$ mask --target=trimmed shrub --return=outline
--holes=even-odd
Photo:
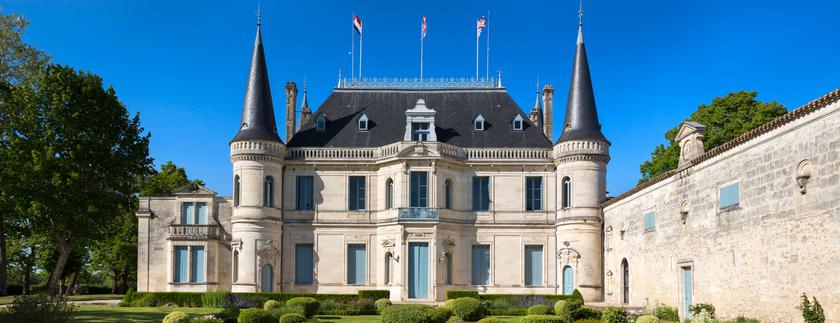
[[[219,291],[211,291],[202,293],[201,297],[202,301],[202,307],[220,308],[224,305],[228,297],[229,292]]]
[[[600,309],[586,306],[582,306],[575,315],[575,320],[592,319],[600,320],[603,313]]]
[[[715,312],[715,308],[712,304],[698,303],[699,304],[690,305],[689,307],[689,311],[692,315],[692,316],[700,314],[701,311],[705,309],[712,319],[716,317]]]
[[[643,315],[637,318],[635,322],[636,323],[660,323],[660,319],[653,315],[648,315],[650,314],[646,315]]]
[[[241,310],[237,320],[238,323],[272,323],[273,320],[265,310],[257,308],[251,308],[247,309]]]
[[[318,310],[319,305],[318,301],[314,298],[310,297],[297,297],[291,299],[286,302],[286,307],[292,309],[299,309],[306,318],[310,318],[315,315]]]
[[[281,316],[279,322],[282,323],[302,323],[306,321],[306,317],[298,313],[288,313]]]
[[[559,316],[569,321],[573,321],[573,314],[569,305],[569,300],[559,300],[554,305],[554,311],[555,315]]]
[[[282,307],[282,303],[279,302],[274,300],[268,300],[263,304],[263,308],[265,311],[269,311],[275,308],[277,308]]]
[[[189,315],[183,312],[178,311],[174,311],[166,315],[163,320],[162,323],[190,323],[191,319]]]
[[[666,305],[662,304],[658,304],[649,308],[648,308],[646,312],[651,315],[655,316],[661,320],[677,322],[679,321],[679,315],[677,307],[670,307]]]
[[[429,305],[419,304],[406,304],[404,305],[394,305],[387,307],[382,311],[381,320],[382,323],[401,323],[405,322],[422,323],[442,323],[447,322],[447,318],[446,313]]]
[[[608,307],[603,313],[601,319],[605,323],[630,323],[630,321],[625,310],[622,308],[612,307]]]
[[[494,302],[503,301],[514,304],[518,307],[527,309],[529,307],[538,304],[542,304],[550,306],[559,300],[563,300],[569,298],[569,295],[539,294],[483,294],[474,297],[480,300]]]
[[[559,316],[553,315],[529,315],[520,319],[519,323],[569,323],[571,322]]]
[[[527,309],[521,308],[515,308],[501,309],[495,308],[497,309],[488,309],[488,311],[489,315],[498,316],[524,316],[528,315]]]
[[[715,323],[719,321],[715,319],[714,319],[708,311],[708,310],[704,308],[699,311],[701,312],[691,316],[690,321],[694,323]]]
[[[26,295],[16,296],[11,304],[5,310],[7,315],[5,317],[11,322],[68,322],[73,321],[74,311],[79,307],[68,302],[65,297],[59,296],[52,298],[44,294],[36,294],[34,295]]]
[[[224,323],[224,320],[223,320],[212,315],[206,315],[201,317],[193,318],[188,322],[190,323]]]
[[[459,317],[455,316],[452,316],[445,322],[450,323],[464,323],[465,321]]]
[[[586,319],[582,319],[574,321],[573,323],[601,323],[603,322],[599,319],[595,319],[590,318]]]
[[[446,292],[446,298],[447,300],[460,298],[466,297],[470,297],[474,298],[479,299],[479,293],[478,291],[466,290],[450,290]]]
[[[382,298],[375,301],[375,305],[377,314],[381,314],[382,310],[387,307],[391,306],[392,304],[390,300],[386,298]]]
[[[820,303],[819,303],[815,297],[812,297],[813,302],[810,301],[804,292],[801,297],[800,305],[796,308],[801,311],[803,319],[807,323],[825,323],[825,315]]]
[[[362,290],[358,292],[358,297],[366,299],[375,300],[383,298],[390,298],[390,291],[386,290]]]
[[[534,305],[528,308],[527,313],[529,315],[546,315],[551,314],[548,306],[540,304],[536,305]]]
[[[486,316],[487,312],[483,304],[477,299],[469,297],[464,297],[447,301],[446,306],[452,313],[452,315],[460,317],[465,320],[470,321],[477,321]]]
[[[494,317],[486,317],[478,321],[478,323],[507,323],[507,321],[503,319]]]

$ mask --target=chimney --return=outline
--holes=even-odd
[[[295,83],[291,81],[288,81],[285,87],[286,97],[286,143],[290,142],[296,130],[296,102],[298,91]]]
[[[678,169],[682,169],[691,165],[691,161],[704,154],[704,150],[703,141],[706,128],[705,126],[696,122],[688,121],[682,124],[679,129],[675,139],[679,144],[680,148],[680,154],[678,164]]]
[[[543,125],[542,125],[544,134],[548,138],[553,142],[553,99],[554,89],[552,84],[546,84],[542,92],[544,114],[542,119]]]

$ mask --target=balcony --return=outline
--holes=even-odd
[[[418,207],[411,207],[407,208],[398,208],[398,216],[399,220],[418,221],[438,221],[440,217],[438,208]]]
[[[169,225],[168,240],[215,240],[219,239],[219,227],[216,225]]]

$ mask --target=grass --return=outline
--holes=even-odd
[[[159,323],[169,313],[175,311],[181,311],[190,314],[196,314],[201,315],[218,313],[222,309],[214,308],[180,308],[158,307],[120,307],[98,306],[82,306],[76,311],[75,319],[80,322],[88,322],[111,323],[118,319],[128,319],[138,323],[144,322],[153,323]]]
[[[104,300],[121,300],[123,297],[123,295],[111,294],[96,294],[92,295],[73,295],[68,297],[69,300],[74,301]],[[15,296],[2,296],[0,299],[0,305],[12,304]]]

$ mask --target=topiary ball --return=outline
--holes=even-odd
[[[625,310],[623,308],[609,307],[603,312],[601,319],[604,323],[629,323],[630,321]]]
[[[189,323],[191,319],[189,315],[183,312],[178,311],[174,311],[166,315],[162,322],[163,323]]]
[[[288,313],[281,316],[279,322],[282,323],[302,323],[306,321],[306,317],[298,313]]]
[[[532,306],[528,308],[527,313],[529,315],[544,315],[551,314],[549,309],[547,305],[538,304]]]
[[[460,317],[464,320],[469,321],[477,321],[486,316],[486,310],[483,304],[477,299],[469,297],[465,297],[452,300],[446,301],[446,307],[451,311],[454,316]]]
[[[391,301],[390,300],[385,298],[382,298],[375,301],[375,306],[377,314],[381,314],[382,310],[387,307],[392,305]]]
[[[282,307],[282,303],[278,301],[274,300],[269,300],[264,303],[263,308],[265,311],[269,311],[272,309]]]
[[[636,319],[636,323],[660,323],[660,319],[657,317],[653,315],[642,315]]]
[[[273,320],[270,316],[265,310],[257,308],[251,308],[247,309],[241,310],[237,319],[237,323],[269,323],[273,321]]]
[[[309,297],[297,297],[289,299],[286,303],[286,306],[290,308],[299,310],[306,318],[310,318],[315,315],[319,307],[319,303],[315,298]]]

